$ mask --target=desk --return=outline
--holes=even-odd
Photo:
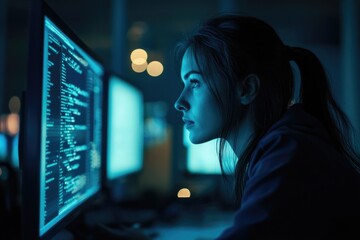
[[[151,229],[151,231],[146,232],[150,234],[155,232],[159,234],[153,239],[158,240],[194,240],[207,240],[214,239],[221,234],[221,232],[229,225],[222,225],[220,224],[216,226],[206,227],[188,227],[182,226],[164,227],[160,227]]]
[[[213,239],[220,235],[222,231],[231,225],[233,221],[233,217],[234,213],[230,211],[224,211],[217,209],[207,209],[200,213],[197,212],[193,213],[186,213],[182,215],[180,219],[171,224],[163,223],[158,223],[150,228],[144,228],[145,233],[150,234],[155,233],[159,234],[153,239],[157,240],[208,240]]]
[[[155,240],[206,240],[213,239],[220,235],[222,231],[231,225],[233,220],[234,211],[227,210],[223,210],[216,206],[203,204],[198,204],[194,206],[180,206],[176,205],[166,214],[160,214],[155,220],[148,224],[134,224],[132,227],[139,230],[143,233],[150,236]],[[77,236],[85,236],[81,239],[91,240],[104,239],[109,232],[96,232],[94,226],[99,222],[112,225],[118,224],[119,216],[124,215],[124,209],[105,208],[95,211],[88,212],[82,220],[85,224],[79,224],[85,228],[82,229],[75,226],[71,228],[77,231]],[[117,211],[121,213],[120,215]]]

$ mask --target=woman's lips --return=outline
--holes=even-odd
[[[186,129],[187,129],[191,128],[194,124],[194,122],[190,120],[183,118],[183,121]]]

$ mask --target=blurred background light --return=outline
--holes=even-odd
[[[6,115],[0,115],[0,133],[3,132],[7,131],[6,130]]]
[[[189,189],[187,188],[183,188],[179,190],[177,196],[179,198],[190,198],[191,194]]]
[[[137,65],[141,65],[145,63],[147,59],[148,55],[147,52],[143,49],[136,49],[131,52],[130,58],[132,62],[133,63]]]
[[[139,42],[147,32],[149,27],[147,23],[142,21],[135,21],[131,26],[127,34],[128,40],[132,42]]]
[[[19,134],[16,134],[12,140],[12,151],[11,155],[12,165],[13,166],[17,168],[19,167]]]
[[[19,115],[15,113],[12,113],[8,115],[6,119],[6,130],[9,135],[14,136],[19,132]]]
[[[158,61],[153,61],[149,63],[147,67],[147,71],[150,76],[156,77],[161,75],[163,71],[163,65]]]
[[[131,65],[131,66],[134,72],[140,73],[145,71],[147,69],[147,65],[148,65],[146,61],[144,63],[139,65],[134,63],[134,61]]]
[[[20,112],[21,102],[19,97],[18,96],[14,96],[10,98],[9,103],[9,109],[11,113],[18,113]]]
[[[1,133],[0,134],[0,159],[5,159],[7,156],[7,140],[5,135]]]

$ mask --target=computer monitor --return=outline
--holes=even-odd
[[[126,78],[122,77],[115,73],[108,72],[106,79],[105,92],[105,108],[107,112],[106,117],[106,123],[107,127],[105,139],[106,151],[104,159],[106,164],[105,179],[106,184],[109,188],[119,183],[118,180],[137,173],[142,169],[143,165],[144,137],[144,106],[143,95],[139,88],[138,88]]]
[[[186,172],[191,175],[220,175],[222,174],[220,166],[217,148],[218,139],[211,140],[211,141],[199,144],[193,144],[189,139],[189,131],[184,128],[183,133],[183,143],[186,149]],[[225,173],[231,174],[235,167],[236,157],[230,146],[226,143],[223,157],[224,161],[224,167]]]
[[[65,229],[70,222],[101,190],[102,121],[102,109],[104,66],[94,54],[46,4],[40,1],[34,1],[31,17],[28,69],[28,78],[25,99],[25,110],[22,121],[20,150],[22,175],[22,231],[24,239],[48,239]]]

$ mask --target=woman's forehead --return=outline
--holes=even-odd
[[[181,75],[182,79],[187,79],[191,73],[195,73],[200,74],[200,70],[196,60],[195,56],[193,52],[189,47],[185,52],[182,59],[181,70]]]

